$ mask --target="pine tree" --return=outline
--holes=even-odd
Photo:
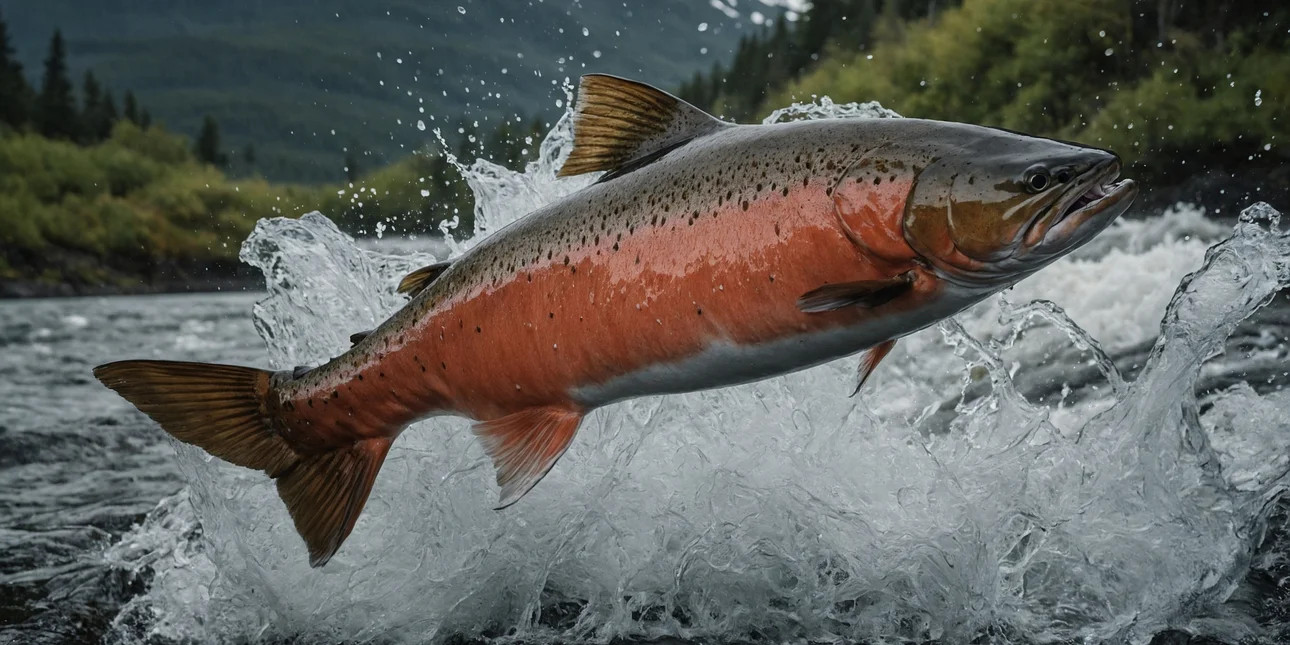
[[[111,134],[112,128],[120,118],[112,92],[109,90],[104,93],[102,104],[101,124],[105,125],[105,129],[100,132],[100,139],[107,139]]]
[[[89,144],[100,140],[101,125],[99,121],[103,113],[103,96],[102,87],[91,71],[87,71],[84,77],[82,91],[82,107],[79,119],[81,127],[79,139],[82,143]]]
[[[45,70],[40,94],[37,101],[36,124],[40,133],[49,138],[74,139],[80,130],[71,82],[68,77],[67,54],[65,44],[61,32],[56,30],[52,38],[48,57],[45,61]]]
[[[243,151],[243,161],[248,168],[255,165],[256,161],[256,153],[253,144],[247,143]]]
[[[0,16],[0,124],[4,124],[16,129],[23,127],[30,122],[33,96],[33,90],[28,84],[23,74],[21,65],[18,61],[7,34],[7,28],[2,16]]]
[[[138,125],[145,130],[152,126],[152,118],[150,112],[143,108],[140,113]]]
[[[352,143],[349,147],[346,148],[345,155],[344,170],[346,174],[347,181],[351,184],[358,182],[360,170],[357,156],[354,150],[356,143]]]
[[[137,125],[141,125],[141,121],[138,104],[135,96],[132,91],[127,91],[124,98],[123,113],[124,118]]]
[[[213,165],[222,167],[227,164],[227,155],[222,152],[218,125],[212,116],[206,115],[203,120],[203,124],[194,146],[194,152],[198,160]]]
[[[104,91],[100,101],[98,110],[87,116],[87,125],[93,125],[90,129],[94,142],[101,142],[110,138],[114,124],[120,119],[112,91]]]

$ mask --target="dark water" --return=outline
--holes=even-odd
[[[119,623],[122,605],[148,590],[154,571],[121,566],[103,555],[165,498],[169,505],[186,504],[186,496],[170,497],[183,488],[172,444],[153,424],[91,378],[91,366],[121,357],[183,357],[191,360],[263,363],[264,345],[255,332],[249,311],[259,294],[198,294],[0,302],[0,377],[5,387],[0,403],[0,641],[50,643],[119,640],[124,631]],[[1280,298],[1240,326],[1217,363],[1235,367],[1210,371],[1201,383],[1202,394],[1247,381],[1261,392],[1278,391],[1286,381],[1284,339],[1290,332],[1290,307]],[[1284,503],[1269,512],[1272,530],[1257,552],[1254,566],[1230,601],[1247,605],[1249,614],[1278,634],[1290,604],[1283,579],[1290,550]],[[1052,393],[1057,382],[1079,389],[1097,378],[1076,368],[1061,381],[1042,375],[1018,384],[1038,399]],[[1144,351],[1129,349],[1114,357],[1128,374],[1141,365]],[[200,525],[173,527],[180,538],[201,544]],[[1158,637],[1163,642],[1186,637],[1176,631]]]
[[[263,343],[255,333],[248,312],[256,296],[248,294],[198,294],[152,296],[0,301],[0,497],[0,640],[59,642],[93,641],[102,636],[124,600],[146,588],[147,580],[112,570],[101,554],[166,497],[183,487],[171,444],[164,433],[91,377],[92,366],[124,357],[171,357],[253,363],[263,358]]]

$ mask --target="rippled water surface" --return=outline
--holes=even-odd
[[[288,367],[324,361],[402,304],[392,287],[405,271],[441,256],[384,254],[380,244],[359,246],[320,215],[264,221],[243,247],[243,258],[266,272],[268,293],[0,302],[0,624],[0,638],[39,642],[434,642],[454,638],[546,642],[629,640],[943,642],[1147,641],[1172,629],[1234,641],[1285,636],[1286,515],[1279,500],[1290,464],[1290,397],[1284,391],[1289,310],[1278,294],[1290,278],[1290,245],[1270,207],[1256,206],[1239,222],[1213,222],[1186,206],[1118,223],[1084,249],[1003,295],[899,343],[858,398],[850,398],[855,358],[748,386],[627,402],[592,413],[567,456],[535,491],[506,512],[493,512],[492,469],[460,418],[420,422],[397,441],[353,536],[328,567],[313,571],[268,480],[176,443],[89,376],[89,367],[110,359],[153,357]],[[467,171],[480,201],[479,230],[438,253],[456,254],[529,210],[585,184],[552,177],[568,141],[563,123],[545,144],[543,159],[520,176],[479,162]],[[876,107],[824,106],[788,116],[875,116]]]

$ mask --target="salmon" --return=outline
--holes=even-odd
[[[95,375],[180,440],[272,477],[315,566],[325,565],[351,533],[393,440],[414,421],[435,415],[467,416],[495,467],[500,509],[517,501],[558,462],[588,411],[634,397],[679,393],[756,381],[861,352],[857,390],[899,338],[939,321],[1015,283],[1087,241],[1127,209],[1137,191],[1131,180],[1119,180],[1120,160],[1108,151],[973,125],[913,119],[817,120],[767,125],[728,124],[656,88],[612,76],[590,75],[582,78],[575,117],[574,145],[560,175],[604,172],[597,183],[513,222],[453,261],[419,269],[399,284],[410,302],[376,329],[355,335],[353,348],[322,366],[283,373],[235,366],[144,360],[121,361],[97,367]]]

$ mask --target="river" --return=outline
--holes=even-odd
[[[463,419],[441,418],[417,424],[395,445],[354,534],[327,568],[311,570],[268,480],[179,444],[90,376],[91,366],[114,359],[152,357],[279,367],[314,364],[344,350],[349,333],[369,328],[401,304],[392,287],[409,268],[461,251],[535,206],[577,189],[585,180],[554,180],[556,161],[567,148],[567,122],[544,143],[544,158],[519,175],[479,162],[465,170],[480,201],[476,234],[444,246],[358,244],[320,215],[263,221],[243,247],[243,259],[266,272],[264,292],[5,301],[0,311],[0,640],[41,643],[334,642],[592,642],[676,639],[711,642],[961,642],[1148,641],[1184,631],[1229,642],[1285,638],[1288,515],[1281,497],[1290,469],[1290,395],[1284,392],[1290,310],[1280,293],[1290,279],[1290,243],[1269,206],[1255,206],[1240,220],[1211,220],[1192,207],[1133,213],[1079,252],[957,318],[903,340],[859,396],[850,399],[854,359],[736,388],[626,402],[592,414],[570,452],[537,490],[507,512],[493,512],[492,472]]]

